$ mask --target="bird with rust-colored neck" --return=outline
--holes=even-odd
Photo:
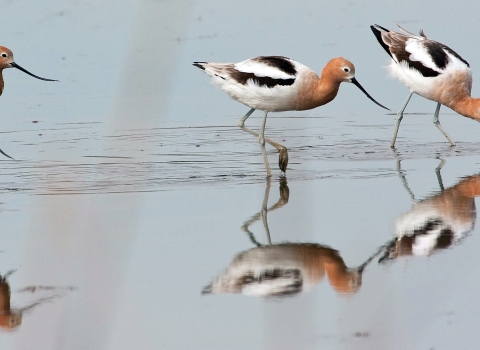
[[[46,81],[58,81],[56,80],[48,79],[37,76],[31,73],[17,64],[16,64],[14,60],[12,51],[4,46],[0,46],[0,95],[3,93],[4,87],[3,70],[7,68],[16,68],[22,71],[27,74],[32,76],[38,79]],[[1,153],[7,157],[13,159],[5,153],[0,149],[0,153]]]
[[[472,80],[472,75],[469,63],[453,50],[444,44],[427,38],[422,29],[417,36],[396,24],[402,33],[391,31],[378,25],[370,26],[378,41],[392,59],[389,69],[392,76],[398,79],[410,89],[410,93],[397,115],[395,128],[390,147],[394,148],[400,123],[403,118],[403,113],[413,94],[415,93],[427,99],[437,102],[437,106],[434,114],[433,123],[450,142],[451,146],[455,146],[454,142],[439,123],[439,112],[441,105],[445,105],[463,116],[480,121],[480,98],[471,98]]]
[[[388,109],[374,100],[357,81],[355,77],[355,67],[351,62],[342,57],[334,58],[327,63],[319,77],[315,72],[303,64],[282,56],[262,56],[235,63],[193,62],[195,66],[201,69],[212,78],[212,82],[223,90],[232,98],[251,108],[249,112],[238,121],[238,125],[244,130],[258,137],[268,177],[272,176],[265,151],[265,142],[269,143],[279,151],[279,168],[285,173],[288,162],[288,155],[286,147],[264,136],[265,126],[268,112],[293,111],[308,110],[329,103],[336,97],[341,83],[346,82],[353,83],[374,102],[383,108]],[[265,112],[259,135],[244,126],[245,120],[253,113],[256,108]]]

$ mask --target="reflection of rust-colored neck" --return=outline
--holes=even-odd
[[[478,175],[471,176],[467,178],[466,178],[460,182],[460,183],[453,187],[454,188],[458,191],[464,196],[469,198],[473,198],[477,196],[480,196],[480,174]]]
[[[329,282],[336,291],[340,293],[355,293],[358,289],[359,285],[357,285],[353,279],[355,278],[354,273],[349,270],[345,264],[343,260],[336,251],[331,251],[334,253],[323,257],[323,264],[326,271]]]
[[[10,308],[10,288],[7,282],[3,279],[0,283],[0,328],[7,330],[12,330],[18,327],[21,323],[22,318],[21,313],[16,312],[12,312]]]
[[[1,283],[0,281],[0,314],[10,313],[10,288],[7,282],[6,281],[2,281]]]

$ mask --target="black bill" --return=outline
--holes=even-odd
[[[13,160],[15,160],[13,158],[4,152],[0,149],[0,153],[5,156]]]
[[[390,111],[390,109],[382,105],[372,98],[367,92],[360,84],[356,79],[354,76],[352,79],[351,77],[351,82],[358,87],[361,91],[365,93],[366,96],[373,101],[373,102],[381,107]]]
[[[10,63],[11,66],[20,70],[29,75],[41,80],[48,81],[57,81],[59,80],[55,80],[43,78],[35,75],[26,70],[14,62]]]

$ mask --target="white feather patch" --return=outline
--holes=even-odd
[[[275,79],[290,79],[295,78],[295,76],[282,71],[275,67],[270,66],[262,62],[254,61],[249,59],[238,63],[237,62],[234,66],[238,71],[246,73],[252,73],[259,77],[269,77]]]
[[[411,61],[418,61],[424,66],[434,70],[438,72],[443,72],[435,64],[432,58],[425,47],[421,41],[414,39],[408,39],[406,42],[405,50],[410,53],[410,57],[409,57]]]
[[[449,59],[449,62],[445,70],[447,71],[450,70],[466,70],[470,71],[470,69],[464,62],[460,60],[456,57],[450,53],[446,50],[444,50],[446,53]]]

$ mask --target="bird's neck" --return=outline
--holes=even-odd
[[[319,102],[318,106],[328,103],[333,100],[336,96],[338,92],[341,82],[332,75],[328,70],[324,69],[317,83],[316,91],[317,101]]]
[[[0,95],[2,95],[4,88],[3,72],[3,69],[0,69]]]
[[[323,72],[320,78],[314,73],[313,73],[306,77],[303,83],[303,87],[299,91],[297,99],[296,110],[303,110],[312,109],[328,103],[334,99],[337,95],[340,83],[335,80],[330,74]]]
[[[470,96],[466,96],[454,102],[445,105],[458,113],[464,116],[475,120],[480,121],[480,98],[473,98]]]

